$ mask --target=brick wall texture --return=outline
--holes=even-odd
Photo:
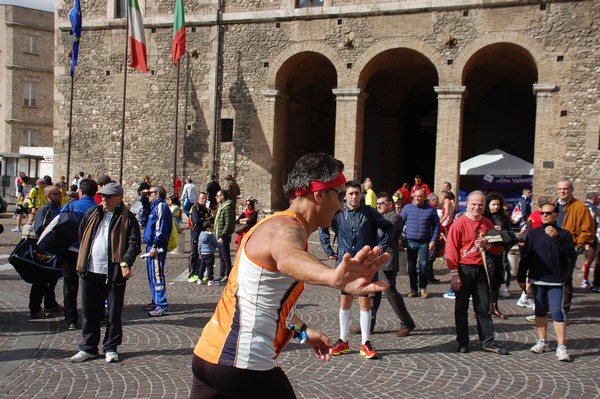
[[[434,187],[447,180],[459,185],[463,97],[474,91],[464,81],[474,65],[499,63],[496,50],[508,49],[515,55],[516,74],[522,62],[532,72],[532,84],[542,85],[535,93],[534,196],[555,191],[556,181],[564,176],[575,181],[575,196],[582,197],[585,191],[600,189],[598,169],[600,36],[597,23],[600,18],[599,1],[466,1],[326,1],[324,7],[294,9],[294,1],[205,1],[185,2],[188,56],[181,59],[179,80],[177,171],[204,186],[208,175],[215,170],[221,182],[227,174],[235,175],[244,196],[254,196],[266,212],[286,206],[280,188],[291,159],[306,150],[319,149],[319,144],[289,144],[288,128],[312,123],[322,129],[305,139],[312,142],[330,129],[336,134],[331,152],[345,162],[348,176],[360,178],[363,155],[363,104],[368,95],[368,78],[385,67],[379,60],[387,60],[386,68],[395,65],[385,52],[406,49],[404,62],[425,62],[436,77],[431,84],[438,94],[438,121]],[[71,166],[70,177],[80,169],[95,176],[105,172],[117,179],[121,173],[130,198],[145,174],[152,176],[154,182],[168,187],[174,159],[176,68],[172,65],[170,53],[174,0],[140,0],[151,72],[146,75],[128,68],[123,159],[121,170],[121,147],[124,70],[125,19],[113,18],[115,1],[89,0],[82,2],[84,27],[74,85]],[[71,38],[67,15],[71,1],[57,4],[56,24],[54,136],[56,176],[66,174],[70,81],[69,74]],[[322,115],[306,110],[302,95],[294,91],[300,86],[320,92]],[[233,141],[221,141],[221,119],[234,119]],[[319,87],[312,85],[315,68],[322,73]]]

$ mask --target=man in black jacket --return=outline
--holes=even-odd
[[[63,311],[64,307],[57,302],[55,296],[55,289],[58,280],[58,276],[44,274],[40,273],[37,280],[32,283],[29,303],[30,315],[32,319],[42,319],[50,316],[49,312],[54,312]],[[44,189],[47,201],[45,206],[41,208],[36,214],[32,230],[38,238],[52,220],[60,212],[62,195],[58,186],[51,185]],[[44,303],[44,309],[41,309],[42,299]]]
[[[391,194],[384,192],[377,194],[377,211],[387,220],[393,224],[394,232],[386,252],[390,254],[390,259],[384,263],[379,271],[380,275],[382,274],[389,284],[389,288],[385,292],[386,297],[401,322],[401,328],[396,332],[396,336],[401,337],[408,336],[415,327],[415,323],[406,307],[401,294],[396,290],[396,279],[399,268],[399,241],[404,225],[400,216],[394,209],[394,204]],[[377,311],[381,302],[382,292],[376,292],[373,296],[373,307],[372,328],[374,328]],[[384,234],[381,230],[379,233]]]
[[[108,363],[118,362],[117,346],[121,344],[123,333],[121,319],[126,283],[133,274],[130,269],[141,250],[141,242],[139,225],[134,214],[128,210],[123,201],[123,189],[118,183],[109,183],[98,191],[102,197],[101,205],[91,208],[86,214],[79,229],[80,248],[77,260],[77,270],[80,276],[83,317],[82,331],[83,340],[79,347],[79,352],[70,358],[71,362],[81,362],[97,356],[100,339],[100,326],[101,316],[104,310],[104,300],[108,297],[108,317],[106,331],[103,343],[103,352]]]

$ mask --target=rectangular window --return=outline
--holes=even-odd
[[[26,36],[26,47],[24,52],[28,54],[38,55],[39,54],[38,50],[38,46],[39,38],[36,36],[32,36],[28,35],[30,36]]]
[[[25,106],[36,107],[37,105],[37,84],[32,82],[26,82],[24,86],[24,104]]]
[[[233,140],[233,119],[222,119],[221,122],[221,142],[232,142]]]
[[[115,0],[115,18],[126,18],[127,16],[127,0]]]
[[[35,130],[24,130],[23,135],[22,146],[29,147],[35,147],[36,145],[36,141],[37,133],[39,133]]]
[[[323,7],[324,0],[296,0],[296,8],[318,7]]]

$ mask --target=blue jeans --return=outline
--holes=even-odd
[[[429,242],[424,242],[414,241],[409,239],[407,242],[407,251],[408,271],[410,283],[410,287],[412,291],[417,291],[417,289],[426,289],[428,281],[428,268]],[[417,259],[419,268],[417,272]]]

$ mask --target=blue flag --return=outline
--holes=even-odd
[[[82,17],[80,4],[79,0],[75,0],[74,8],[70,10],[69,14],[69,18],[72,26],[73,34],[72,55],[72,59],[69,76],[73,76],[75,67],[77,64],[79,45],[81,35],[82,27]]]

